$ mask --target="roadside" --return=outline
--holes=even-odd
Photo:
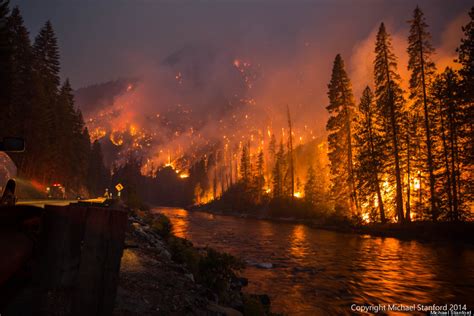
[[[244,295],[241,288],[247,284],[247,279],[238,277],[239,262],[230,255],[219,253],[211,249],[197,249],[190,242],[172,235],[169,220],[162,215],[152,215],[147,212],[135,211],[129,217],[129,229],[126,236],[126,244],[121,263],[119,284],[114,315],[270,315],[270,302],[266,295]]]

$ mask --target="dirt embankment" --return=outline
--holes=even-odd
[[[228,299],[224,303],[220,298],[223,293],[218,293],[200,284],[195,280],[200,278],[194,275],[186,264],[176,262],[173,251],[170,247],[169,241],[156,232],[156,227],[145,219],[134,214],[130,216],[130,226],[126,238],[126,248],[122,257],[119,284],[114,315],[244,315],[248,314],[259,315],[269,314],[269,306],[264,306],[260,301],[268,298],[260,296],[247,296],[242,293],[241,288],[246,285],[246,279],[232,278],[225,289],[225,295]]]

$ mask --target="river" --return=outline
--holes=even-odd
[[[175,235],[189,239],[197,246],[207,246],[230,253],[245,260],[248,264],[242,275],[250,280],[246,291],[253,293],[266,293],[272,298],[272,310],[290,315],[348,314],[352,304],[414,304],[439,305],[448,303],[467,304],[467,308],[474,308],[474,249],[468,246],[456,245],[443,245],[342,233],[310,228],[304,225],[219,215],[174,208],[158,208],[154,210],[169,216],[172,222]]]

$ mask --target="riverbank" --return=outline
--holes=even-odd
[[[177,238],[171,234],[171,227],[166,218],[140,211],[131,213],[129,217],[129,228],[126,238],[126,247],[122,258],[119,284],[114,315],[182,315],[186,314],[201,315],[245,315],[249,314],[270,315],[270,303],[268,297],[264,295],[244,295],[241,288],[248,283],[244,278],[238,278],[234,257],[208,249],[193,247],[191,243]],[[190,266],[191,258],[196,266]]]
[[[271,216],[267,210],[260,209],[252,213],[244,213],[234,212],[230,210],[222,211],[208,205],[200,205],[186,208],[190,211],[200,211],[214,214],[257,219],[278,222],[284,222],[304,225],[313,228],[352,234],[368,235],[378,237],[387,237],[396,238],[402,240],[414,240],[426,242],[441,242],[458,243],[474,245],[474,222],[435,222],[422,221],[399,224],[400,223],[388,223],[384,224],[378,223],[363,225],[356,225],[352,224],[348,221],[333,219],[326,221],[323,219],[301,219],[290,217],[279,217]]]

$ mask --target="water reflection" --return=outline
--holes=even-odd
[[[198,212],[189,213],[179,209],[160,210],[170,217],[173,223],[175,233],[179,236],[188,238],[198,246],[208,246],[240,256],[250,264],[243,274],[250,279],[248,292],[267,293],[272,297],[275,311],[293,315],[309,315],[348,314],[350,304],[439,304],[452,303],[473,305],[474,291],[474,252],[472,248],[426,244],[413,241],[402,241],[392,238],[376,238],[311,229],[303,225],[298,225],[206,214]],[[260,269],[251,263],[269,262],[273,264],[273,269]]]
[[[183,209],[172,209],[174,215],[172,219],[173,229],[174,234],[178,237],[183,238],[189,238],[188,231],[188,211],[187,211]]]
[[[295,257],[297,258],[301,258],[302,257],[306,254],[307,250],[307,246],[305,242],[306,235],[305,230],[306,227],[302,225],[295,225],[290,238],[290,240],[291,244],[290,249],[291,254]]]

